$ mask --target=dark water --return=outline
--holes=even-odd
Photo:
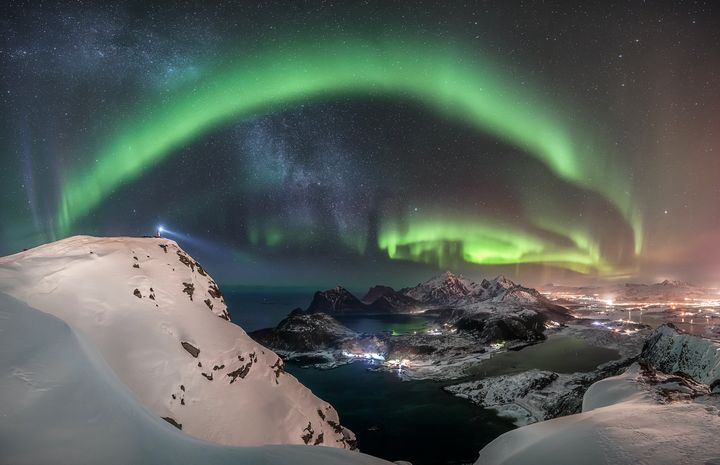
[[[304,369],[289,363],[285,368],[321,398],[331,403],[339,412],[342,424],[355,431],[361,451],[390,460],[409,460],[415,465],[473,463],[480,449],[501,434],[515,427],[509,420],[498,417],[494,411],[484,409],[444,392],[441,386],[461,381],[444,382],[424,381],[402,382],[394,372],[369,371],[366,362],[362,361],[330,370]],[[516,373],[535,368],[561,372],[590,371],[600,364],[618,357],[617,351],[591,346],[581,339],[570,337],[553,337],[545,342],[516,351],[499,354],[479,365],[474,376],[479,377]],[[223,289],[233,321],[249,331],[276,325],[294,307],[306,308],[312,298],[313,290],[291,289],[270,290],[261,288]],[[341,317],[341,322],[357,332],[368,333],[394,332],[400,334],[425,330],[428,319],[415,315],[390,315],[366,317]]]
[[[542,343],[526,347],[518,351],[510,351],[498,354],[478,365],[473,374],[481,377],[520,373],[532,369],[547,370],[562,373],[569,373],[591,371],[601,364],[619,358],[619,354],[616,350],[603,347],[592,346],[582,339],[568,336],[555,336]]]
[[[515,427],[509,420],[498,417],[494,411],[480,408],[467,401],[452,396],[441,390],[441,386],[467,380],[456,380],[448,382],[420,381],[402,382],[395,373],[368,371],[366,362],[356,362],[350,365],[326,371],[302,368],[288,363],[287,369],[316,394],[336,407],[341,416],[342,423],[356,433],[361,451],[390,460],[407,460],[417,465],[473,463],[480,449],[501,434]],[[535,368],[565,373],[593,370],[597,365],[618,358],[619,354],[614,350],[592,346],[577,337],[553,337],[542,343],[519,350],[499,354],[481,364],[472,378],[517,373]]]
[[[276,326],[292,310],[298,307],[305,308],[311,303],[315,289],[288,288],[238,287],[221,286],[232,320],[248,332],[264,328]]]
[[[427,381],[401,382],[395,373],[367,371],[366,362],[357,362],[331,370],[304,369],[287,363],[286,368],[317,395],[332,404],[340,414],[342,424],[354,431],[358,439],[360,451],[390,460],[407,460],[417,465],[469,463],[474,462],[480,449],[499,435],[514,428],[510,421],[499,417],[492,411],[484,409],[442,391],[440,383]]]

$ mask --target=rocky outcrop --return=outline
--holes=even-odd
[[[487,313],[475,313],[461,316],[453,321],[459,331],[472,332],[480,342],[487,343],[502,341],[516,341],[533,342],[545,339],[544,332],[545,328],[544,324],[545,318],[535,311],[524,309],[517,309],[517,311],[511,312]]]
[[[674,325],[669,323],[658,327],[647,340],[642,350],[641,357],[646,363],[659,370],[668,373],[683,373],[688,375],[698,382],[711,385],[720,381],[720,343],[704,338],[680,332]]]
[[[370,304],[374,302],[381,297],[390,294],[396,293],[397,291],[391,287],[382,285],[376,285],[371,287],[365,295],[361,300],[365,303]]]
[[[524,425],[582,412],[584,394],[593,383],[621,373],[637,359],[633,357],[604,364],[592,372],[569,374],[560,374],[549,371],[531,370],[517,374],[492,377],[444,387],[446,391],[484,407],[496,409],[501,415],[513,418],[518,425]]]
[[[339,286],[336,288],[324,291],[319,291],[314,294],[313,299],[307,309],[307,313],[312,313],[341,314],[366,313],[370,311],[370,307],[364,303],[343,287]]]
[[[339,323],[336,319],[325,313],[310,313],[292,312],[288,317],[284,319],[274,328],[266,328],[249,333],[250,337],[262,344],[277,350],[299,352],[308,352],[339,348],[340,344],[344,341],[358,337],[358,334]]]
[[[384,294],[371,303],[369,307],[372,313],[386,314],[387,313],[410,313],[420,311],[425,308],[422,304],[411,297],[408,296],[399,292],[394,291]]]

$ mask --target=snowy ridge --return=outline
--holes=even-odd
[[[30,307],[0,292],[0,389],[2,401],[0,405],[0,464],[107,465],[143,464],[148,465],[191,465],[254,464],[277,465],[390,465],[385,461],[357,452],[335,448],[287,445],[251,447],[229,447],[198,440],[180,431],[145,408],[97,352],[93,344],[57,318]]]
[[[449,271],[446,272],[414,287],[402,290],[404,294],[420,302],[436,306],[451,305],[461,307],[474,305],[483,302],[508,303],[523,305],[549,304],[549,301],[536,290],[519,285],[502,275],[490,280],[484,279],[479,283],[472,282],[461,275],[456,275]]]
[[[460,275],[456,275],[449,271],[446,272],[412,288],[400,290],[406,295],[418,301],[425,303],[430,303],[438,305],[450,304],[470,294],[473,283]]]
[[[354,435],[339,425],[338,413],[327,403],[316,397],[293,377],[284,373],[282,360],[273,352],[252,340],[241,328],[227,321],[227,309],[215,283],[200,266],[172,241],[160,238],[103,238],[77,236],[0,259],[0,290],[35,308],[60,318],[90,341],[118,376],[151,412],[182,425],[183,431],[202,439],[228,445],[311,444],[345,448],[354,448]]]
[[[699,382],[711,385],[720,382],[720,343],[703,338],[679,332],[675,327],[668,323],[657,328],[653,334],[647,339],[641,355],[645,361],[660,370],[669,373],[681,372],[689,375]]]

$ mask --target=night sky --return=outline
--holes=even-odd
[[[410,285],[448,268],[475,278],[505,273],[525,283],[681,280],[720,285],[720,5],[708,2],[380,2],[180,2],[176,5],[145,2],[4,2],[0,9],[0,253],[4,255],[74,234],[152,235],[159,224],[224,284],[364,287],[376,283]]]

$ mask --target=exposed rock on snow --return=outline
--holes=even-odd
[[[651,336],[647,339],[641,355],[645,361],[659,370],[669,373],[681,372],[690,376],[699,382],[711,385],[720,381],[720,343],[703,338],[682,333],[671,324],[666,324],[657,328]]]
[[[471,294],[473,283],[463,277],[448,271],[443,274],[433,278],[412,288],[403,289],[401,292],[414,299],[425,304],[437,306],[454,304],[459,300]]]
[[[536,290],[519,285],[501,275],[491,280],[483,279],[479,284],[471,281],[460,275],[456,275],[448,271],[443,274],[418,285],[413,288],[404,289],[400,291],[424,304],[439,307],[447,306],[458,307],[464,307],[481,302],[488,301],[497,303],[501,302],[520,305],[546,305],[553,306],[550,301]]]
[[[322,433],[324,446],[354,448],[354,434],[340,427],[337,413],[329,404],[317,398],[293,377],[278,369],[278,356],[253,340],[239,327],[228,322],[227,306],[216,284],[199,264],[180,249],[175,242],[160,238],[102,238],[77,236],[0,259],[0,290],[42,311],[60,318],[89,340],[121,379],[150,411],[159,417],[168,417],[183,425],[183,431],[202,439],[230,445],[305,444],[306,427],[310,421],[313,426],[313,444]],[[140,269],[129,266],[137,256]],[[325,420],[320,419],[317,410],[324,412]],[[133,295],[136,288],[142,296]]]
[[[143,464],[148,465],[198,465],[260,464],[273,465],[390,465],[390,463],[358,452],[326,447],[309,447],[302,445],[274,445],[254,447],[230,447],[203,441],[185,434],[185,425],[174,417],[161,418],[148,411],[97,352],[95,345],[58,318],[31,308],[7,295],[0,293],[0,408],[0,464],[107,465]],[[312,444],[330,439],[339,427],[333,421],[329,431],[323,426],[324,433],[318,433],[318,425],[332,413],[324,408],[318,408],[312,419],[313,436]],[[256,425],[255,418],[240,414],[234,417],[234,423]],[[239,401],[235,395],[222,399],[224,406],[234,412],[233,403]],[[274,426],[279,429],[286,427],[280,418]],[[192,385],[186,391],[192,396]],[[216,420],[223,424],[223,417]],[[260,426],[265,422],[258,418]]]
[[[516,374],[485,378],[481,380],[462,383],[444,387],[446,391],[484,407],[495,409],[502,416],[512,418],[517,426],[521,426],[577,413],[582,409],[583,397],[588,388],[595,382],[622,372],[636,360],[632,358],[605,363],[595,371],[570,374],[561,374],[549,371],[531,370]]]

